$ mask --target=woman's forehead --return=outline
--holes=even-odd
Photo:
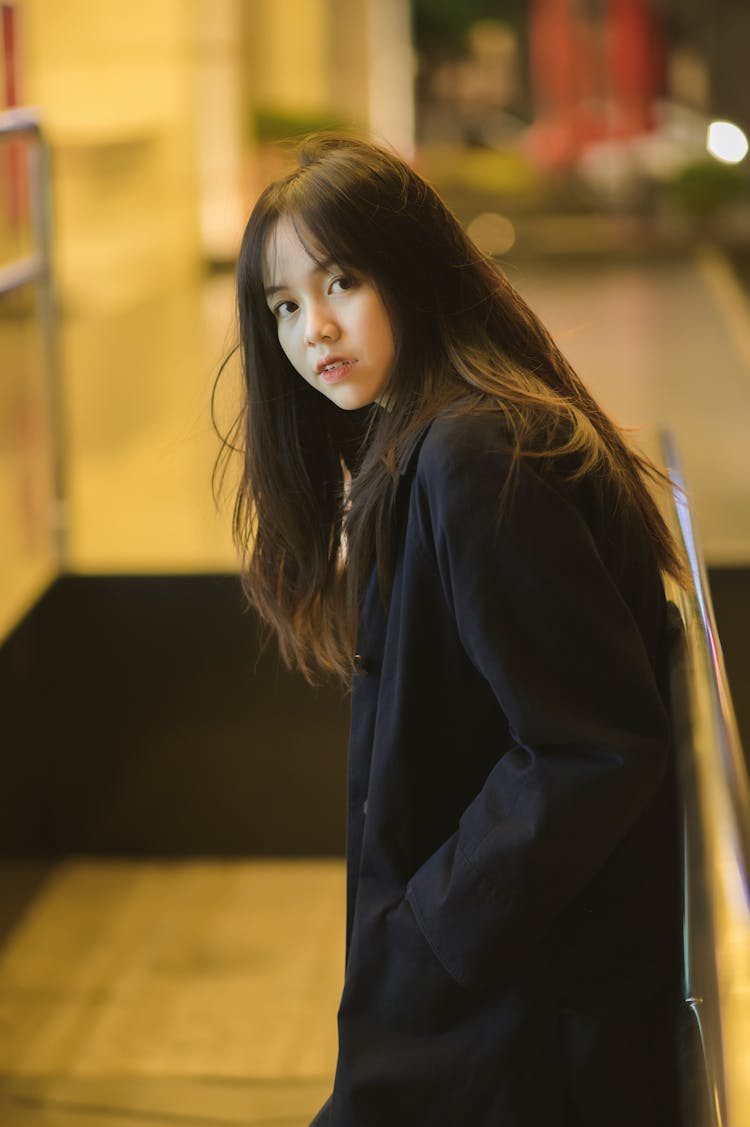
[[[279,275],[292,263],[309,263],[312,267],[331,258],[316,242],[313,236],[301,223],[292,216],[285,215],[278,218],[269,232],[265,243],[263,259],[263,276],[264,284],[269,285],[277,284]]]

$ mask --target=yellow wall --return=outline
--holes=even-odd
[[[286,0],[278,3],[256,3],[249,5],[247,16],[247,34],[253,62],[253,72],[250,77],[254,100],[260,103],[290,110],[318,110],[328,108],[329,46],[330,42],[329,5],[325,0]]]
[[[249,106],[303,114],[331,115],[363,130],[368,127],[368,75],[369,71],[368,8],[377,0],[291,0],[288,4],[270,0],[256,0],[244,6],[245,34],[248,67],[245,77]]]
[[[245,0],[190,0],[192,11],[192,29],[195,78],[195,109],[196,153],[198,165],[201,241],[205,256],[213,261],[231,262],[236,258],[248,207],[248,178],[246,172],[246,156],[249,145],[243,75],[246,69],[243,17],[248,6]]]
[[[20,6],[24,99],[41,109],[52,150],[56,272],[64,309],[110,308],[160,291],[194,272],[200,256],[194,116],[194,80],[190,33],[191,3],[173,0],[22,0]]]
[[[27,288],[0,297],[0,494],[0,643],[55,577],[60,564],[55,543],[55,503],[52,459],[53,455],[52,423],[43,329],[36,319],[33,296]]]
[[[53,156],[54,261],[62,314],[59,338],[63,417],[56,420],[63,437],[68,542],[65,567],[80,572],[203,571],[235,566],[226,513],[216,515],[211,494],[211,468],[218,447],[208,414],[212,377],[234,338],[232,281],[230,276],[197,279],[206,258],[232,261],[255,191],[277,170],[270,152],[253,143],[253,110],[273,109],[289,115],[328,114],[366,131],[373,101],[370,62],[378,37],[388,39],[390,26],[370,18],[380,0],[27,0],[18,0],[23,101],[40,109]],[[16,524],[5,555],[0,551],[0,578],[29,573],[26,526],[34,519],[47,574],[58,562],[45,513],[51,482],[47,417],[52,414],[42,371],[22,374],[17,337],[4,331],[0,309],[0,348],[18,372],[19,389],[0,403],[0,436],[16,433],[31,401],[37,424],[32,469],[15,468],[32,455],[12,447],[0,497],[0,514]],[[382,82],[374,101],[381,104]]]
[[[181,0],[19,0],[23,101],[41,108],[54,160],[55,264],[64,310],[116,309],[192,277],[202,257],[231,259],[239,240],[239,229],[266,170],[253,150],[252,119],[255,108],[329,116],[366,131],[374,107],[387,103],[388,89],[372,91],[370,60],[383,54],[374,50],[372,12],[381,12],[382,0]],[[387,10],[404,5],[405,0],[388,0]]]

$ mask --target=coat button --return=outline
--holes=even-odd
[[[355,654],[353,661],[354,673],[366,676],[371,675],[377,672],[378,664],[374,659],[365,657],[360,654]]]

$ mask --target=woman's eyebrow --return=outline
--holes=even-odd
[[[315,265],[310,271],[311,275],[324,273],[328,273],[337,265],[335,261],[329,258],[324,261],[315,261]],[[266,298],[271,297],[280,291],[290,288],[284,282],[263,287]]]
[[[283,283],[279,285],[264,286],[264,291],[266,298],[270,297],[279,292],[287,288]]]

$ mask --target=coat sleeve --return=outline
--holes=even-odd
[[[405,898],[431,947],[453,978],[469,989],[491,982],[513,961],[524,954],[597,873],[648,804],[664,775],[668,751],[668,719],[638,625],[601,557],[590,528],[565,487],[556,487],[522,462],[509,506],[499,513],[499,495],[509,467],[509,455],[487,443],[438,441],[429,439],[420,456],[417,479],[422,544],[433,565],[466,654],[491,687],[508,722],[515,745],[500,758],[460,820],[457,831],[412,875]],[[654,561],[643,558],[647,577],[656,578]]]

